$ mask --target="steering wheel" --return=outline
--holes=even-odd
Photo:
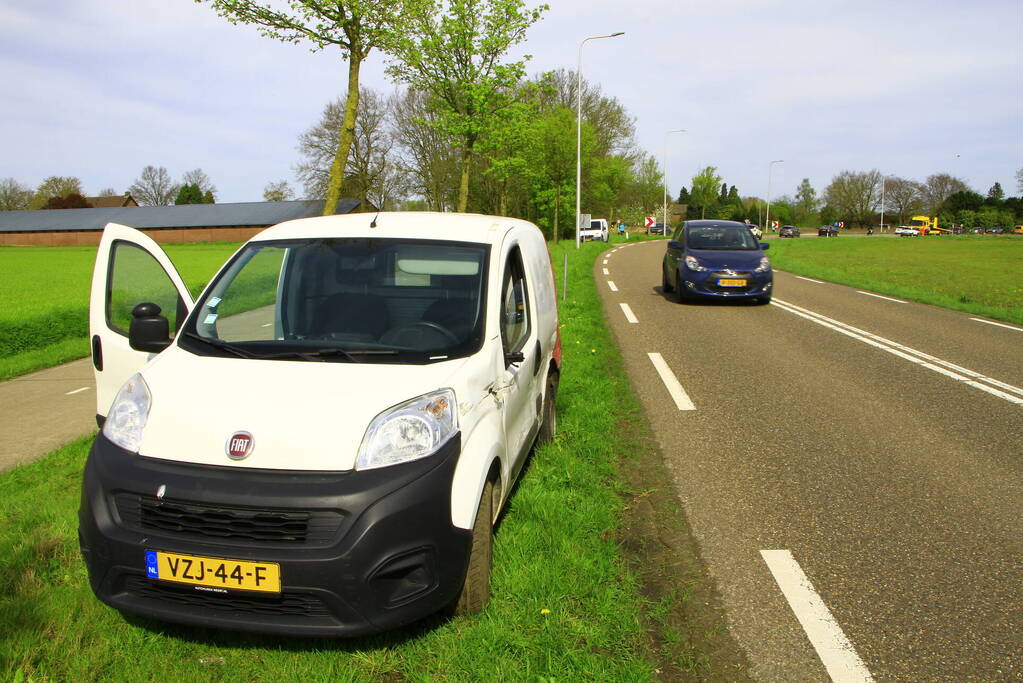
[[[461,341],[449,330],[440,324],[430,321],[418,321],[388,331],[381,338],[381,343],[391,344],[400,339],[404,334],[417,332],[421,335],[423,330],[440,336],[452,345],[458,345]]]

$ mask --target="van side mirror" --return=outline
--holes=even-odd
[[[770,248],[770,244],[766,242],[760,242],[759,245],[761,249],[766,251],[766,250]]]
[[[161,309],[159,305],[149,302],[143,302],[133,308],[128,337],[130,347],[135,350],[153,353],[159,353],[168,347],[172,341],[169,336],[169,320],[161,314]]]
[[[667,248],[675,250],[681,249],[681,245],[679,241],[674,240],[670,240],[667,245]]]

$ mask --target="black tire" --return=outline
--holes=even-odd
[[[472,533],[472,547],[462,591],[452,609],[453,616],[469,615],[480,612],[489,601],[491,594],[490,578],[492,565],[493,531],[494,485],[492,481],[487,481],[483,489]]]
[[[557,429],[556,398],[558,382],[557,375],[552,372],[548,374],[545,398],[542,410],[542,419],[537,438],[537,445],[542,445],[553,441]]]
[[[670,282],[666,272],[662,264],[662,292],[667,293],[671,293],[674,289]]]

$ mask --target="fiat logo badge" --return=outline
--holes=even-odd
[[[243,431],[239,431],[230,436],[226,443],[225,448],[227,456],[233,460],[242,460],[250,455],[254,446],[254,441],[253,437],[250,433]]]

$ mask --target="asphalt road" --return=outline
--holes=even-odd
[[[750,658],[755,676],[763,681],[1006,681],[1023,679],[1023,328],[985,323],[972,316],[776,272],[773,305],[679,304],[660,293],[660,267],[665,241],[627,244],[599,258],[593,274],[630,377],[647,411],[707,565],[722,594],[733,633]],[[672,397],[650,354],[659,354],[686,396]]]

